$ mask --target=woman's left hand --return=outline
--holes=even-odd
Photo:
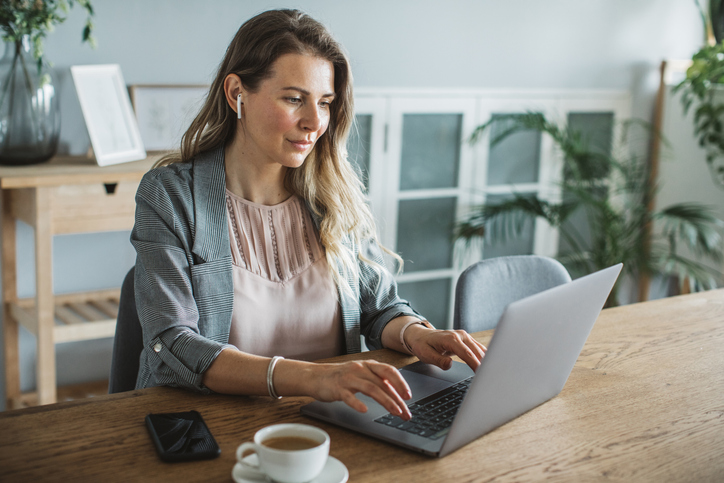
[[[449,369],[452,365],[452,355],[457,356],[476,371],[488,349],[463,330],[438,330],[426,328],[421,325],[413,325],[406,330],[404,336],[405,340],[415,356],[423,362],[433,364],[445,370]]]

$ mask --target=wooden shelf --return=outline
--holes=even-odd
[[[53,338],[56,343],[70,342],[110,337],[114,336],[120,296],[120,289],[72,294],[56,295],[54,309],[55,325],[53,329]],[[9,303],[11,316],[32,334],[38,335],[37,313],[34,299],[21,299],[16,303]]]
[[[56,295],[54,309],[55,324],[53,328],[53,339],[55,344],[62,343],[112,337],[115,335],[116,320],[119,306],[120,288],[101,291]],[[57,387],[57,401],[66,401],[108,393],[108,380]],[[11,317],[37,337],[38,327],[37,311],[35,307],[35,299],[27,298],[8,304]],[[8,409],[18,409],[38,405],[39,399],[37,390],[22,393],[7,400]]]
[[[104,167],[97,166],[93,160],[81,157],[57,157],[44,164],[15,167],[0,167],[0,192],[2,196],[2,217],[1,221],[3,316],[6,397],[10,408],[18,401],[36,404],[49,404],[57,401],[55,344],[114,336],[118,306],[119,290],[55,296],[53,289],[53,237],[60,234],[128,230],[134,225],[135,195],[140,181],[161,155],[153,155],[143,160]],[[17,293],[17,264],[16,223],[18,219],[32,227],[35,235],[36,296],[31,300],[20,300]],[[20,369],[19,324],[36,336],[37,346],[36,357],[37,395],[32,397],[20,391]]]

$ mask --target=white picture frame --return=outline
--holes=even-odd
[[[131,100],[144,144],[148,151],[161,152],[179,149],[182,137],[203,105],[209,90],[209,85],[166,85],[141,84],[130,86],[130,92]]]
[[[71,66],[71,72],[97,164],[104,166],[145,159],[147,155],[142,140],[119,65],[114,64],[104,65],[83,65]]]

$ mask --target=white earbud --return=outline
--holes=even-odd
[[[241,108],[242,100],[241,94],[238,94],[237,99],[237,118],[240,119],[241,119]]]

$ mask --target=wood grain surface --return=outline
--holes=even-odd
[[[56,157],[45,163],[25,166],[0,166],[0,188],[7,189],[29,188],[96,183],[115,183],[120,181],[131,180],[140,181],[143,176],[162,155],[151,155],[143,160],[100,167],[94,159],[76,156]]]
[[[331,453],[349,468],[351,482],[602,481],[724,481],[724,289],[603,310],[563,391],[558,396],[444,458],[430,458],[339,428],[300,416],[299,409],[309,398],[285,398],[278,401],[260,397],[200,396],[178,389],[156,388],[0,413],[0,481],[230,481],[236,447],[269,423],[302,422],[322,427],[332,436]],[[146,413],[199,410],[222,449],[220,458],[208,461],[169,464],[159,461],[143,423]],[[384,350],[361,354],[401,366],[415,359]],[[491,331],[475,334],[484,344],[490,340]]]

